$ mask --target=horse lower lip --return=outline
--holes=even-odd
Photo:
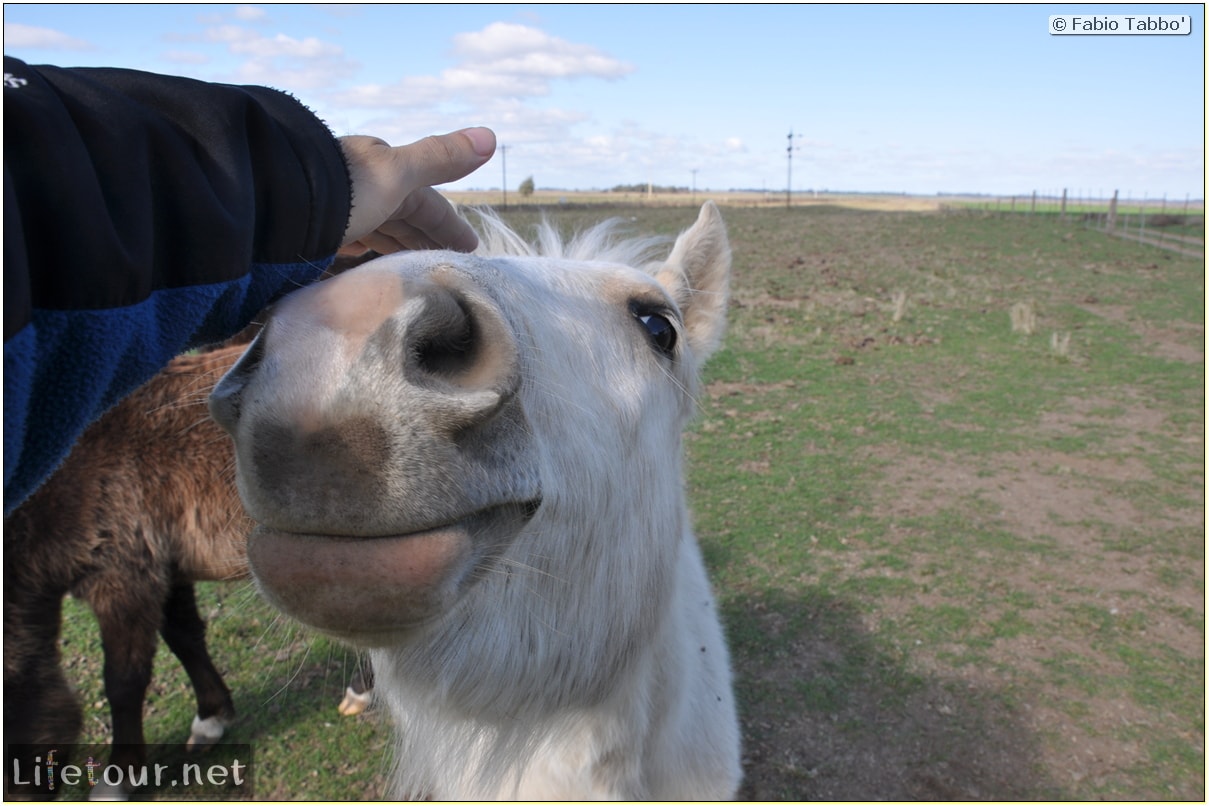
[[[276,530],[264,527],[257,527],[256,534],[272,534],[279,535],[284,538],[295,538],[305,540],[325,541],[334,545],[346,545],[350,547],[359,547],[368,546],[377,541],[394,541],[405,540],[415,537],[422,537],[461,528],[458,523],[405,533],[376,535],[354,535],[311,533]]]
[[[271,552],[271,566],[287,571],[299,582],[305,584],[303,577],[315,582],[330,581],[349,573],[363,579],[390,570],[394,584],[407,585],[412,577],[425,574],[425,566],[442,559],[446,545],[469,539],[468,531],[461,525],[451,525],[406,534],[368,537],[357,536],[302,534],[258,528],[249,536],[249,551]],[[299,561],[298,567],[281,568],[294,561]]]
[[[292,533],[259,526],[248,536],[247,551],[249,566],[263,595],[281,611],[312,627],[366,646],[382,645],[388,637],[430,622],[448,611],[475,577],[480,564],[497,552],[536,514],[542,503],[540,495],[531,499],[492,507],[467,516],[457,523],[394,536],[355,536]]]
[[[263,593],[279,608],[303,622],[324,631],[344,635],[395,630],[427,621],[462,575],[473,550],[470,532],[464,526],[453,525],[405,535],[372,538],[297,534],[258,528],[248,537],[248,561]]]

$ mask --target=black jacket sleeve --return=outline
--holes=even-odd
[[[350,213],[349,176],[339,144],[322,122],[290,96],[267,88],[219,85],[128,70],[34,67],[6,56],[4,102],[5,512],[26,495],[59,463],[84,427],[184,349],[231,336],[280,293],[317,278],[340,244]]]
[[[339,245],[349,215],[349,179],[337,141],[319,120],[290,96],[267,88],[227,86],[127,70],[35,68],[5,57],[5,276],[9,280],[11,254],[28,268],[29,300],[6,298],[5,340],[29,320],[10,304],[23,302],[28,308],[93,309],[140,303],[154,290],[225,281],[241,277],[255,263],[296,263],[329,257]]]

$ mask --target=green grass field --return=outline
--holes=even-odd
[[[745,799],[1047,799],[1204,800],[1204,498],[1204,262],[1046,218],[872,211],[814,204],[796,209],[724,207],[735,255],[734,301],[727,344],[707,368],[699,418],[687,435],[690,498],[730,635],[744,732]],[[391,743],[383,713],[338,717],[335,707],[357,660],[351,652],[280,621],[245,584],[202,586],[213,654],[228,678],[243,718],[228,738],[254,746],[259,798],[353,799],[382,796]],[[63,654],[85,704],[89,740],[104,741],[109,713],[100,690],[100,654],[90,615],[71,602]],[[183,742],[193,708],[182,672],[163,649],[147,710],[148,741]],[[550,215],[564,227],[622,214],[637,233],[675,233],[693,221],[692,208],[669,206],[627,210],[555,209]],[[524,231],[537,212],[523,208],[507,214]]]

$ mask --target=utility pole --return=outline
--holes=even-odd
[[[502,178],[503,198],[503,202],[502,209],[507,209],[507,190],[506,167],[506,155],[507,145],[501,145],[500,148],[502,162],[503,180]]]
[[[693,168],[695,169],[691,169],[692,177],[692,202],[695,206],[696,188],[696,176],[699,169]]]
[[[793,143],[794,136],[792,128],[788,135],[787,158],[788,163],[787,172],[786,203],[787,208],[791,207],[792,173],[792,155],[795,148]],[[803,136],[799,134],[800,139]]]

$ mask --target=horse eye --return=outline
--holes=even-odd
[[[637,319],[644,325],[652,342],[656,348],[666,356],[671,357],[675,348],[677,337],[676,331],[669,320],[661,314],[655,313],[636,314]]]

